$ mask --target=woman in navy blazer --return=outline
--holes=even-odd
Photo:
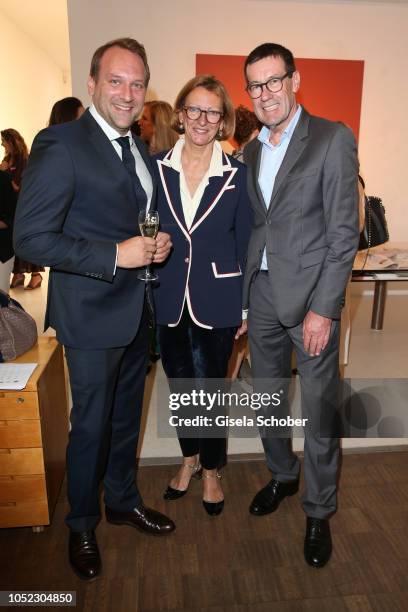
[[[218,140],[226,140],[234,131],[234,111],[232,103],[222,83],[207,74],[190,79],[176,98],[173,127],[183,135],[170,152],[156,156],[159,185],[157,206],[162,230],[171,234],[173,250],[167,261],[159,270],[159,283],[154,292],[155,296],[158,336],[163,364],[172,392],[181,388],[175,379],[225,379],[235,335],[246,329],[242,319],[242,280],[251,223],[251,214],[246,188],[246,168],[223,152]],[[226,437],[190,437],[184,437],[180,428],[178,434],[183,457],[182,467],[171,481],[164,495],[165,499],[179,499],[187,490],[191,477],[202,475],[204,488],[203,503],[207,513],[217,515],[223,510],[224,498],[217,469],[225,458]],[[203,409],[195,414],[207,413]]]

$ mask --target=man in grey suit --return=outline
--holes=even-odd
[[[264,125],[260,135],[245,148],[244,159],[248,167],[248,188],[254,211],[254,223],[249,246],[244,285],[244,303],[248,309],[248,328],[254,380],[272,385],[274,380],[289,380],[291,375],[291,353],[295,350],[301,386],[303,416],[306,420],[304,453],[305,487],[302,504],[307,517],[304,553],[307,564],[321,568],[330,558],[332,546],[328,519],[336,509],[336,482],[340,442],[331,428],[335,417],[338,386],[338,362],[340,313],[358,242],[358,194],[357,187],[358,165],[355,141],[351,131],[342,124],[312,116],[295,101],[301,80],[292,53],[281,45],[265,43],[253,50],[245,61],[247,89],[258,118]],[[274,477],[255,497],[250,507],[251,514],[262,515],[275,511],[283,498],[298,491],[300,464],[291,447],[289,437],[269,437],[261,432],[267,463]],[[283,399],[281,409],[287,408],[287,400]]]

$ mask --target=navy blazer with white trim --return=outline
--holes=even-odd
[[[176,326],[181,317],[186,300],[195,323],[201,327],[212,328],[232,327],[242,324],[242,280],[246,259],[252,216],[246,185],[246,167],[223,152],[223,175],[210,177],[190,229],[186,228],[180,193],[180,174],[170,165],[171,151],[157,155],[155,169],[158,173],[158,191],[157,208],[159,212],[161,230],[170,234],[173,245],[172,252],[164,264],[158,267],[159,281],[154,291],[157,324]]]

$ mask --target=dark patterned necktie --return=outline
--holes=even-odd
[[[129,136],[124,136],[116,139],[122,149],[122,161],[132,180],[133,185],[139,209],[143,209],[146,208],[147,202],[147,197],[136,171],[135,164],[135,158],[132,153],[130,147]]]

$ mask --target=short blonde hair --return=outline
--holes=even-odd
[[[235,127],[235,116],[233,104],[229,95],[224,85],[212,75],[199,75],[189,80],[180,91],[175,101],[172,124],[173,129],[180,134],[184,133],[184,128],[180,126],[178,114],[183,110],[187,96],[197,87],[201,87],[216,94],[220,99],[222,103],[223,121],[223,127],[220,134],[217,134],[217,139],[222,140],[226,140],[233,135]]]

